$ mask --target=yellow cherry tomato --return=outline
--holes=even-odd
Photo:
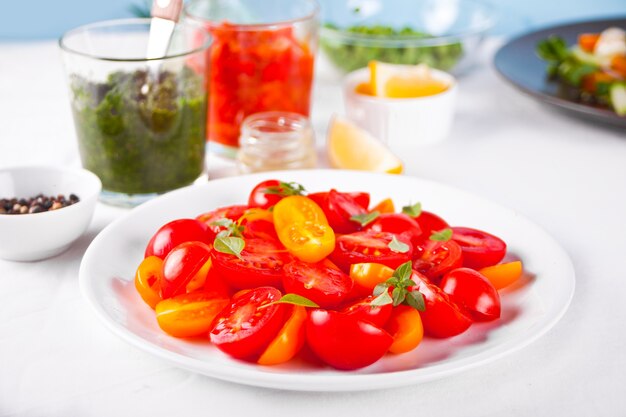
[[[480,269],[479,272],[498,290],[499,290],[511,284],[516,281],[521,277],[523,270],[522,261],[514,261],[506,263],[491,266]]]
[[[385,213],[394,213],[395,211],[395,206],[393,202],[390,198],[388,198],[383,200],[370,210],[371,212],[376,211],[377,211],[382,214]]]
[[[423,338],[423,327],[420,315],[418,311],[411,307],[406,305],[399,305],[393,309],[391,316],[384,329],[393,337],[393,342],[389,349],[389,352],[397,354],[408,352],[414,349],[419,345]]]
[[[263,220],[268,221],[273,223],[273,214],[270,210],[258,208],[251,208],[246,210],[244,213],[237,221],[238,224],[242,224],[245,220],[246,221],[250,222],[258,220]]]
[[[207,335],[211,328],[213,321],[217,314],[229,304],[229,299],[221,294],[211,291],[200,291],[188,294],[182,294],[162,301],[157,304],[155,309],[157,321],[160,328],[170,335],[177,337],[190,337],[203,335]]]
[[[304,344],[304,325],[307,316],[305,307],[300,306],[294,306],[293,312],[282,328],[274,339],[268,346],[260,357],[257,362],[262,365],[273,365],[289,361],[292,358],[297,354]]]
[[[306,262],[317,262],[322,260],[334,250],[335,244],[335,235],[333,229],[329,226],[326,218],[322,210],[314,201],[302,196],[291,196],[281,199],[274,207],[273,212],[274,224],[276,232],[280,241],[290,253],[299,259]]]
[[[375,287],[380,283],[384,282],[393,275],[394,270],[382,264],[376,263],[359,263],[357,264],[352,264],[350,268],[350,277],[353,279],[354,283],[353,291],[357,294],[362,296],[371,295]]]
[[[162,269],[163,261],[161,258],[154,256],[149,256],[143,260],[136,271],[134,283],[136,289],[145,303],[149,305],[153,309],[161,301],[160,290],[160,282],[162,279]]]

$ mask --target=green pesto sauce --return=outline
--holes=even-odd
[[[463,56],[463,49],[461,43],[454,43],[446,45],[407,47],[389,47],[366,45],[355,43],[349,44],[329,39],[322,39],[320,44],[328,57],[337,67],[347,72],[367,66],[370,61],[375,60],[395,64],[413,65],[423,63],[435,68],[446,71],[452,69]],[[358,34],[386,37],[393,36],[413,37],[417,39],[431,37],[430,35],[416,31],[411,28],[395,29],[389,26],[366,26],[358,25],[343,29],[347,32]],[[331,24],[325,24],[328,28],[337,30],[339,28]]]
[[[73,94],[72,107],[82,163],[85,168],[93,172],[101,179],[104,190],[128,194],[162,193],[191,183],[201,175],[204,166],[206,117],[206,96],[201,77],[186,68],[179,73],[165,71],[155,74],[142,70],[111,73],[105,83],[93,83],[76,75],[72,76],[71,86]]]

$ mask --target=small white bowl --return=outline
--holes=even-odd
[[[430,69],[432,77],[449,85],[448,89],[443,92],[434,95],[414,98],[381,98],[357,93],[355,89],[360,84],[369,81],[369,68],[363,68],[350,73],[346,77],[344,83],[344,103],[347,117],[362,127],[384,143],[395,152],[399,153],[408,149],[440,142],[448,136],[453,120],[457,90],[457,84],[455,78],[448,73],[434,69]]]
[[[101,182],[97,176],[86,170],[47,166],[21,166],[0,169],[0,198],[31,198],[41,193],[45,196],[56,196],[61,194],[67,197],[73,193],[79,197],[79,202],[57,210],[28,214],[0,214],[0,258],[13,261],[33,261],[48,258],[59,254],[69,248],[72,243],[81,236],[90,224],[101,188]]]

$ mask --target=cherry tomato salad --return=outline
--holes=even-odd
[[[447,338],[461,334],[474,323],[497,320],[501,311],[499,290],[515,282],[523,273],[521,261],[503,262],[507,247],[503,240],[487,232],[467,227],[452,227],[438,215],[421,209],[421,203],[410,204],[397,211],[391,198],[372,206],[368,192],[344,192],[333,189],[326,192],[307,193],[303,185],[268,179],[254,187],[246,204],[218,208],[192,219],[177,219],[162,226],[151,238],[135,276],[135,286],[140,296],[154,311],[159,327],[171,336],[205,338],[231,357],[264,365],[279,364],[290,360],[305,347],[322,362],[340,370],[358,369],[372,364],[387,354],[401,354],[415,349],[424,337]]]

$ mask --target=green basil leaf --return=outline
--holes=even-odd
[[[392,293],[392,297],[393,305],[394,307],[399,305],[404,301],[407,294],[406,290],[402,288],[398,287],[397,287],[393,289]]]
[[[425,311],[426,307],[425,308],[425,303],[423,295],[421,292],[415,290],[411,292],[407,293],[404,302],[411,307],[419,311]]]
[[[300,195],[305,195],[306,190],[302,185],[294,182],[283,182],[281,181],[279,186],[270,186],[262,190],[267,194],[273,194],[278,195],[284,197],[289,196]]]
[[[209,224],[212,226],[228,227],[230,226],[234,223],[231,219],[227,218],[223,218],[214,221]]]
[[[409,215],[411,217],[417,217],[421,214],[422,210],[421,204],[422,203],[418,202],[414,204],[402,207],[402,213]]]
[[[241,259],[241,251],[245,248],[245,243],[243,239],[239,237],[225,236],[219,236],[219,233],[214,242],[214,249],[219,252],[227,254],[232,254]]]
[[[412,263],[411,261],[407,261],[399,266],[393,273],[393,277],[397,278],[396,284],[397,283],[410,279],[410,278],[412,274]]]
[[[370,305],[375,307],[378,306],[382,306],[393,303],[393,300],[386,290],[384,291],[374,299],[370,302]]]
[[[410,247],[405,243],[398,240],[395,235],[394,235],[391,242],[389,242],[388,246],[391,251],[398,253],[405,253],[409,251]]]
[[[453,235],[452,229],[448,228],[447,228],[432,233],[429,239],[433,241],[438,241],[442,242],[449,241],[452,237],[452,233]]]
[[[380,283],[376,285],[373,291],[373,295],[375,296],[378,296],[383,293],[386,292],[389,286],[387,283]]]
[[[376,211],[373,211],[373,212],[355,215],[351,216],[349,220],[357,222],[362,225],[360,226],[365,226],[373,221],[380,216],[380,212]]]
[[[307,298],[297,294],[289,293],[284,295],[278,300],[268,304],[281,304],[279,303],[291,304],[305,307],[318,308],[319,305]]]

